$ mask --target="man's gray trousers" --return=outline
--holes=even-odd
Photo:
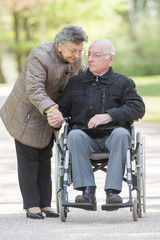
[[[87,186],[96,186],[94,175],[89,157],[90,153],[97,152],[102,152],[109,151],[109,159],[107,167],[107,172],[104,189],[115,189],[121,192],[122,188],[122,182],[125,169],[126,157],[126,153],[128,148],[130,144],[131,138],[129,132],[125,128],[119,127],[114,129],[110,135],[102,138],[92,138],[85,133],[81,130],[71,130],[68,135],[67,145],[69,150],[72,163],[73,184],[75,189],[81,189]]]

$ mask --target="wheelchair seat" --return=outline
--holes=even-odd
[[[91,160],[95,160],[98,161],[98,160],[102,161],[103,159],[106,160],[109,158],[109,152],[99,152],[101,153],[97,152],[92,153],[90,154],[90,158]]]
[[[100,171],[106,172],[107,170],[106,165],[107,167],[109,156],[109,152],[93,152],[95,153],[91,153],[90,156],[90,160],[92,164],[93,172],[96,172],[98,170],[102,170]]]

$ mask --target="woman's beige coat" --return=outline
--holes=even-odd
[[[76,62],[72,64],[65,61],[62,57],[54,43],[46,43],[41,45],[32,51],[28,58],[27,58],[23,69],[18,80],[16,82],[11,93],[2,107],[0,113],[2,120],[6,128],[12,137],[24,144],[32,147],[39,148],[43,148],[47,146],[51,138],[52,134],[54,130],[48,123],[45,112],[46,108],[47,109],[55,103],[66,85],[70,77],[81,73],[85,71],[85,67],[80,58],[76,60]]]

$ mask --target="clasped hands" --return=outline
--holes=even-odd
[[[112,120],[111,116],[107,113],[103,114],[97,114],[92,117],[88,123],[88,128],[96,128],[97,126],[107,124],[112,121]],[[48,122],[52,127],[57,128],[61,127],[61,126],[65,121],[62,114],[61,113],[56,107],[53,111],[47,114],[47,118]]]
[[[47,118],[49,125],[55,128],[58,128],[62,126],[62,125],[65,121],[62,114],[61,113],[57,108],[54,108],[51,112],[47,114]]]

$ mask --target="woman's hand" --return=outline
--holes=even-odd
[[[54,108],[51,112],[47,114],[47,118],[49,125],[55,128],[57,128],[61,127],[61,126],[65,121],[62,114],[61,113],[57,108]]]

